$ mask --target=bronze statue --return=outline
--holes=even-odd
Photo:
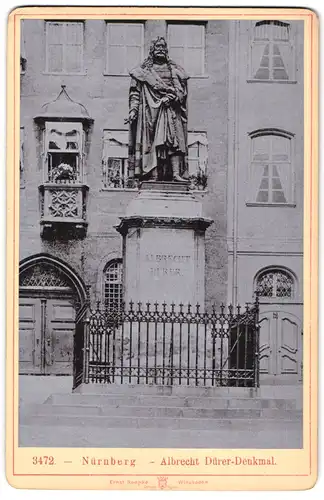
[[[168,181],[184,181],[188,179],[187,150],[187,83],[188,77],[183,69],[169,58],[166,41],[163,37],[159,37],[151,43],[149,55],[141,65],[130,71],[131,80],[129,96],[129,154],[129,176],[141,179]]]

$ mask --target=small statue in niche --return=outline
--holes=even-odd
[[[133,178],[164,181],[188,181],[188,161],[187,124],[187,85],[188,77],[183,69],[169,58],[167,45],[164,37],[159,37],[151,43],[149,55],[141,65],[130,71],[131,81],[129,95],[129,117],[127,121],[129,125],[129,177]]]

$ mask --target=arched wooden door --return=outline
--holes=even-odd
[[[260,382],[274,384],[292,384],[301,381],[302,371],[302,342],[301,323],[298,317],[284,309],[274,306],[274,307],[260,311]]]
[[[78,296],[71,280],[57,266],[41,262],[27,268],[20,276],[19,311],[19,370],[21,374],[48,375],[73,375],[73,342],[75,331],[75,315],[78,302]]]

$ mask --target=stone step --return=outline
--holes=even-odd
[[[284,410],[268,408],[260,409],[208,408],[193,407],[189,408],[185,407],[167,406],[137,406],[125,404],[129,402],[124,401],[124,404],[116,406],[108,405],[87,405],[43,404],[35,405],[28,413],[32,415],[47,415],[51,416],[68,415],[74,415],[78,417],[89,416],[125,416],[158,418],[163,417],[190,418],[210,418],[214,419],[225,418],[258,418],[273,419],[271,418],[296,419],[301,418],[302,414],[299,410]]]
[[[153,406],[164,407],[183,407],[188,408],[233,409],[271,409],[292,410],[296,409],[296,400],[278,399],[247,398],[237,397],[236,398],[191,396],[181,396],[137,395],[128,395],[112,393],[113,394],[54,394],[47,399],[46,403],[50,403],[56,405],[80,405],[85,406],[89,405],[94,406],[118,406],[125,405],[129,406],[133,405],[155,407]]]
[[[92,383],[82,384],[74,390],[74,394],[115,394],[132,395],[136,394],[145,395],[186,396],[205,397],[210,397],[247,398],[258,397],[264,399],[272,398],[279,399],[285,399],[302,400],[302,385],[267,385],[256,388],[234,387],[209,387],[189,385],[176,385],[172,386],[166,385],[151,385],[139,384],[131,385],[126,383],[122,384]]]
[[[288,422],[282,421],[265,425],[263,421],[257,430],[254,425],[252,430],[238,428],[231,426],[219,428],[215,426],[212,430],[182,429],[175,430],[162,428],[158,430],[151,428],[105,428],[104,433],[102,427],[94,427],[74,426],[72,431],[70,426],[58,426],[21,425],[19,429],[19,446],[25,446],[97,448],[107,448],[107,454],[110,448],[176,448],[189,449],[196,448],[211,449],[206,452],[206,456],[213,455],[213,449],[233,449],[244,448],[249,449],[253,448],[260,449],[291,449],[302,448],[302,422]],[[89,455],[86,449],[82,455]]]
[[[133,407],[127,409],[128,415],[120,415],[120,411],[116,416],[108,415],[85,415],[71,414],[29,415],[21,416],[20,423],[22,425],[44,426],[55,425],[59,426],[84,427],[92,426],[106,428],[146,428],[191,429],[210,430],[214,429],[227,428],[240,429],[244,428],[256,431],[261,428],[275,426],[279,423],[295,421],[300,419],[285,417],[261,418],[257,416],[253,417],[244,416],[240,417],[219,416],[219,418],[205,418],[201,417],[191,418],[185,418],[181,416],[166,417],[166,416],[157,417],[149,416],[137,416],[128,414],[135,409]]]

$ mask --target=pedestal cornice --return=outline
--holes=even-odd
[[[127,235],[129,228],[150,228],[163,227],[181,229],[192,229],[195,231],[205,231],[213,223],[212,219],[201,217],[185,217],[171,216],[167,217],[157,216],[140,216],[128,216],[121,218],[121,222],[117,225],[115,227],[118,232],[123,235]]]

